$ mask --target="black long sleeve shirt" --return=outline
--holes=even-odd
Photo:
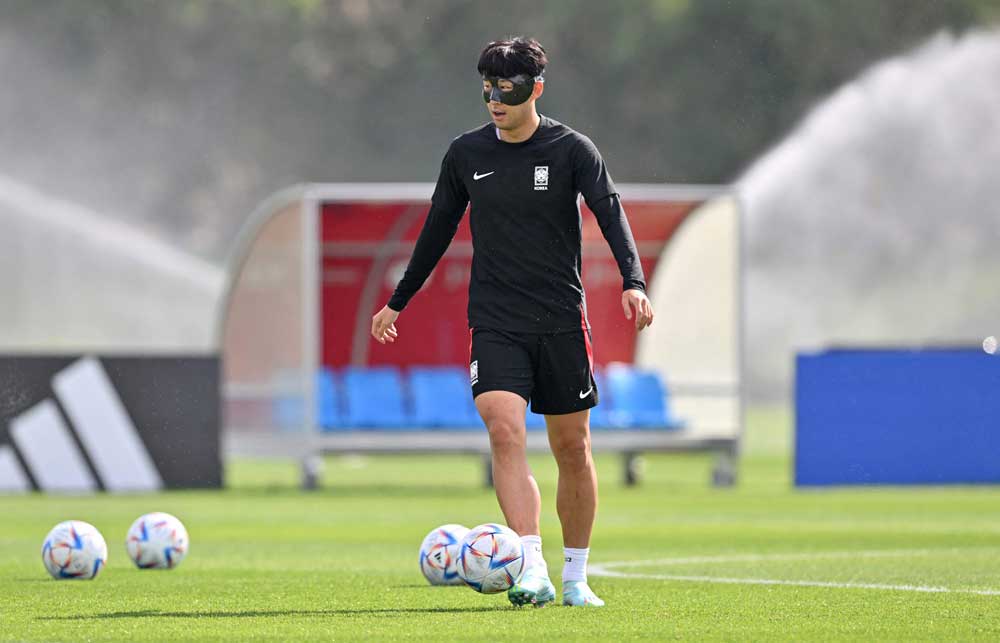
[[[589,138],[544,115],[537,130],[528,140],[518,143],[502,142],[491,123],[455,138],[444,158],[428,215],[407,268],[388,304],[393,310],[401,311],[423,284],[450,244],[469,201],[473,250],[468,309],[469,326],[473,328],[495,328],[514,332],[549,333],[589,328],[581,276],[581,216],[578,196],[582,194],[598,221],[623,276],[623,289],[646,289],[636,246],[617,192],[599,152]]]

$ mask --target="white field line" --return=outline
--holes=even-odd
[[[751,562],[781,560],[805,560],[835,558],[892,557],[901,557],[918,555],[937,555],[943,552],[967,552],[979,549],[992,550],[1000,549],[992,547],[977,547],[975,548],[951,548],[884,550],[834,551],[761,554],[732,554],[667,558],[631,561],[614,562],[601,564],[602,568],[612,568],[657,565],[661,566],[710,563]]]
[[[592,569],[590,573],[597,576],[616,577],[635,579],[650,579],[731,584],[780,585],[795,586],[837,588],[850,588],[941,593],[962,593],[993,596],[1000,596],[1000,589],[966,589],[931,586],[853,583],[797,580],[742,578],[729,578],[725,577],[646,574],[619,572]]]
[[[778,560],[806,560],[832,558],[894,557],[918,555],[932,555],[944,552],[970,551],[966,549],[947,548],[943,549],[881,550],[846,552],[825,552],[704,556],[668,558],[640,561],[622,561],[590,565],[589,573],[595,576],[731,584],[776,585],[811,587],[870,589],[932,593],[959,593],[992,596],[1000,596],[1000,589],[968,589],[937,586],[799,580],[725,577],[675,574],[653,574],[618,571],[614,568],[653,565],[680,565],[706,563],[750,562]],[[992,548],[973,548],[978,549],[996,549]]]

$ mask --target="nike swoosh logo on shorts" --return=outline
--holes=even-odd
[[[491,175],[495,173],[495,171],[491,171],[491,172],[480,174],[477,172],[473,175],[474,181],[477,181],[481,179]]]
[[[583,399],[589,395],[593,390],[593,386],[592,386],[585,392],[580,392],[579,395],[579,399]]]

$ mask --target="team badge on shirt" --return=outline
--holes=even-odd
[[[535,166],[534,171],[534,190],[547,190],[549,179],[549,166]]]

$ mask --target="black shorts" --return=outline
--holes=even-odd
[[[513,392],[530,402],[532,411],[539,414],[565,414],[592,408],[598,404],[598,393],[593,373],[593,360],[590,331],[582,328],[578,331],[550,334],[515,333],[493,329],[477,328],[471,330],[470,373],[473,397],[488,391],[499,390]]]

